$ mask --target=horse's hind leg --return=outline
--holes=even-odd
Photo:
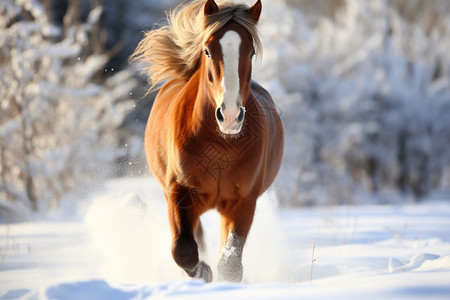
[[[179,185],[174,185],[169,193],[168,202],[169,221],[171,226],[173,239],[172,244],[172,254],[176,263],[191,277],[203,279],[207,282],[212,281],[212,272],[210,267],[202,261],[199,261],[198,250],[198,246],[195,240],[194,234],[194,230],[198,224],[200,213],[196,207],[191,191]]]
[[[222,231],[222,244],[223,246],[221,256],[218,264],[219,280],[238,282],[242,281],[243,275],[242,256],[243,248],[251,226],[253,219],[256,203],[256,198],[254,199],[243,199],[231,207],[222,208],[220,211],[222,215],[221,229]]]
[[[204,253],[206,250],[206,245],[204,239],[204,233],[202,225],[200,220],[199,220],[194,234],[196,242],[197,242],[200,252]]]

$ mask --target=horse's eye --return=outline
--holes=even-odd
[[[205,48],[204,51],[204,53],[207,58],[211,58],[211,56],[207,48]]]
[[[251,53],[250,58],[252,59],[256,53],[254,49]]]

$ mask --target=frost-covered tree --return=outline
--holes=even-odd
[[[387,191],[398,191],[421,198],[433,189],[443,186],[450,166],[450,151],[446,149],[450,136],[450,58],[447,54],[450,46],[450,24],[448,20],[449,5],[444,1],[369,1],[350,0],[344,1],[327,18],[319,15],[313,22],[299,10],[295,1],[276,0],[265,3],[265,15],[261,18],[260,29],[264,46],[264,62],[259,71],[255,71],[255,77],[266,84],[282,110],[286,134],[285,162],[277,182],[279,198],[291,204],[349,203],[362,194],[383,194]]]
[[[44,211],[57,205],[60,197],[75,188],[83,187],[87,182],[105,175],[116,158],[125,153],[118,143],[118,129],[132,105],[129,94],[135,83],[130,71],[122,71],[117,73],[104,69],[110,57],[98,42],[99,21],[102,10],[101,6],[92,7],[85,21],[81,23],[78,12],[77,1],[71,2],[61,24],[53,24],[50,16],[49,1],[42,2],[35,0],[2,0],[0,4],[0,108],[0,202],[5,207],[13,205],[37,211]],[[106,71],[114,75],[104,76]]]

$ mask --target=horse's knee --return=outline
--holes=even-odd
[[[193,237],[189,236],[181,236],[174,240],[172,251],[173,258],[178,265],[191,277],[205,280],[207,282],[212,282],[212,273],[211,268],[207,264],[202,261],[199,261],[198,254],[198,247]]]
[[[172,254],[174,259],[178,266],[179,266],[188,272],[195,268],[199,261],[198,254],[198,247],[193,237],[189,236],[181,235],[174,240],[172,248]]]

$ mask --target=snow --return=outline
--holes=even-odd
[[[274,194],[271,190],[260,198],[254,223],[244,253],[244,278],[241,284],[214,281],[210,284],[188,278],[174,263],[170,254],[170,233],[167,221],[165,203],[156,181],[149,177],[110,180],[94,191],[71,197],[72,201],[66,201],[59,212],[41,221],[0,225],[0,299],[166,299],[331,299],[450,299],[450,202],[431,201],[415,205],[367,206],[335,206],[286,210],[277,208]],[[208,251],[200,256],[212,266],[213,272],[219,258],[218,227],[218,214],[209,211],[202,219]]]
[[[147,299],[151,298],[214,299],[355,299],[450,299],[450,206],[448,194],[443,200],[404,206],[408,197],[424,198],[429,192],[449,188],[450,176],[448,142],[450,135],[450,66],[448,53],[450,22],[436,19],[427,30],[419,18],[405,18],[398,7],[388,1],[368,2],[350,0],[332,19],[304,13],[297,2],[284,0],[265,1],[259,28],[264,45],[264,61],[255,67],[254,78],[271,92],[282,116],[286,135],[284,163],[273,190],[260,199],[254,225],[244,252],[244,279],[241,285],[215,281],[209,284],[190,279],[174,264],[170,252],[170,234],[165,203],[157,183],[152,178],[131,178],[109,181],[96,190],[72,196],[63,205],[58,214],[38,220],[30,213],[29,196],[21,174],[35,177],[37,194],[39,213],[46,214],[51,204],[74,185],[83,190],[82,178],[93,179],[117,158],[142,152],[142,136],[127,138],[114,136],[131,104],[128,99],[136,83],[128,70],[116,72],[106,54],[87,49],[90,34],[101,15],[101,7],[92,8],[86,23],[64,29],[50,24],[39,0],[2,1],[4,17],[0,19],[0,47],[11,63],[3,66],[0,75],[5,83],[0,104],[4,110],[0,127],[3,181],[0,187],[8,195],[0,200],[0,224],[24,219],[29,222],[0,225],[0,299]],[[179,1],[121,1],[105,4],[105,23],[115,25],[107,30],[123,40],[124,50],[117,56],[128,56],[142,36],[138,33],[160,19],[163,10],[173,7]],[[203,217],[207,246],[202,258],[215,270],[221,249],[218,242],[219,222],[217,213],[211,212]],[[380,202],[403,203],[389,206],[325,206],[331,204]],[[298,205],[325,205],[319,208],[279,209],[275,202],[287,207]],[[102,71],[115,74],[100,85],[94,78]],[[26,155],[27,137],[29,141],[37,152]],[[12,98],[23,115],[12,113]],[[244,0],[251,5],[255,0]]]

